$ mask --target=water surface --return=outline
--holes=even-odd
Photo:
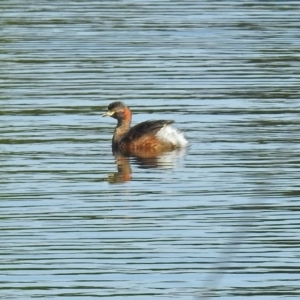
[[[2,299],[93,299],[98,298],[131,299],[187,299],[204,298],[206,288],[211,289],[211,298],[235,299],[292,299],[299,295],[299,146],[299,66],[299,5],[297,1],[100,1],[41,1],[30,4],[17,1],[1,1],[1,88],[0,98],[1,200],[0,293]],[[173,119],[191,142],[186,152],[171,153],[148,162],[135,158],[116,160],[111,153],[110,142],[116,120],[100,118],[109,103],[122,100],[132,108],[134,124],[149,119]]]

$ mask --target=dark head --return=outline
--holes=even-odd
[[[119,121],[125,121],[130,122],[131,120],[131,113],[130,109],[122,102],[119,101],[115,102],[109,103],[108,110],[105,114],[102,115],[103,117],[108,116],[112,117],[118,120]]]

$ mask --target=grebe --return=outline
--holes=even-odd
[[[187,146],[188,142],[182,133],[171,125],[175,121],[169,120],[151,120],[140,123],[130,128],[132,114],[130,109],[123,102],[118,101],[109,104],[108,111],[101,116],[109,116],[114,118],[118,121],[112,140],[112,146],[113,152],[119,151],[130,154],[139,151],[150,151],[157,154],[165,151],[169,151]]]

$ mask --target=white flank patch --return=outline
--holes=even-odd
[[[186,147],[188,144],[188,142],[184,136],[184,134],[177,129],[175,128],[171,125],[165,125],[161,130],[157,132],[156,136],[162,141],[168,142],[173,144],[174,146],[179,147]]]

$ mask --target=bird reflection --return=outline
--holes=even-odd
[[[108,175],[108,182],[113,184],[114,183],[126,183],[132,179],[132,171],[131,164],[137,165],[139,168],[143,168],[147,169],[152,168],[160,168],[164,169],[168,168],[172,168],[176,166],[180,158],[185,155],[186,149],[178,149],[172,151],[160,153],[155,152],[151,151],[137,151],[128,153],[122,152],[114,152],[115,161],[117,166],[117,172]]]

